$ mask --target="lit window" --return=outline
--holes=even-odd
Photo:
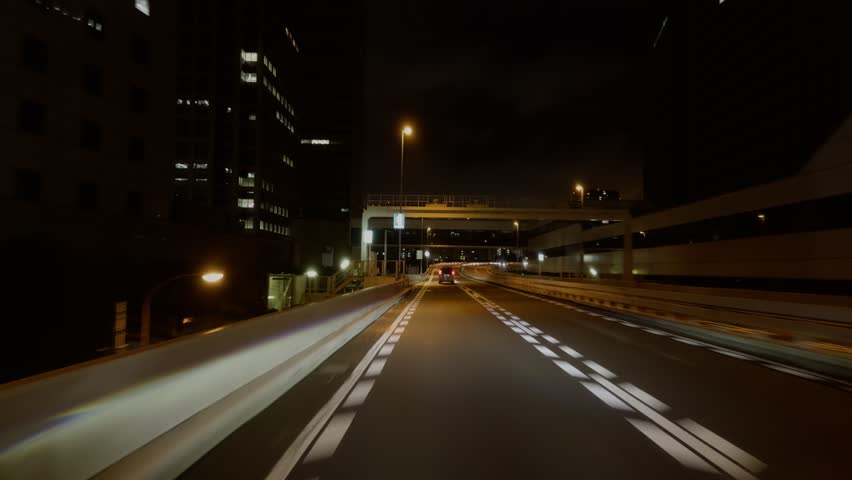
[[[255,183],[255,182],[254,178],[249,178],[239,177],[238,182],[239,186],[242,187],[254,187]]]
[[[256,114],[251,114],[248,116],[248,120],[251,121],[256,121]]]
[[[189,168],[188,164],[184,163],[176,163],[175,165],[177,169],[185,169]]]
[[[241,50],[241,60],[247,63],[256,63],[258,59],[258,55],[257,52],[250,52],[243,50]]]
[[[184,182],[188,181],[188,178],[181,177],[177,177],[176,179],[175,177],[175,181],[180,182]]]
[[[208,168],[208,164],[206,163],[195,163],[194,166],[194,168],[199,169],[206,169]]]
[[[251,179],[255,178],[255,173],[253,172],[248,172],[247,175],[248,178],[253,178]]]
[[[246,72],[241,72],[241,78],[243,82],[248,83],[256,83],[257,81],[257,75],[256,73]]]
[[[137,10],[147,16],[150,16],[150,9],[149,0],[135,0],[134,4],[136,9]]]
[[[234,171],[231,168],[225,167],[224,170],[226,173],[230,174]]]
[[[241,208],[246,208],[250,209],[254,208],[254,199],[250,198],[238,198],[238,207]]]
[[[240,220],[246,230],[250,230],[254,228],[254,223],[253,218],[248,218],[244,220]]]
[[[198,182],[207,182],[207,178],[196,178],[195,181]]]

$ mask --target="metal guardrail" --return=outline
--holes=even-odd
[[[490,208],[509,207],[503,202],[498,202],[496,198],[489,196],[451,195],[405,195],[401,196],[398,194],[369,194],[367,197],[367,206],[373,206],[396,207],[401,205],[404,207],[424,207],[436,205],[459,208]]]
[[[491,267],[480,266],[464,269],[464,273],[474,279],[499,284],[529,292],[598,307],[612,309],[740,337],[777,343],[800,350],[819,353],[830,363],[852,368],[852,306],[785,301],[781,295],[768,294],[764,297],[725,295],[724,289],[720,289],[714,294],[709,294],[707,288],[692,292],[687,289],[667,289],[597,284],[593,282],[576,282],[495,272]]]
[[[405,281],[367,289],[295,309],[268,315],[103,360],[95,361],[0,386],[0,478],[76,479],[91,478],[174,478],[246,421],[255,416],[388,309],[404,291]]]

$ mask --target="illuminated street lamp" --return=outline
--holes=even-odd
[[[540,278],[542,274],[542,264],[546,256],[542,253],[538,253],[538,266],[539,274]]]
[[[404,145],[405,137],[412,135],[413,129],[407,125],[401,129],[401,145],[400,168],[400,207],[399,212],[403,213],[403,200],[404,196],[403,183],[404,161]],[[399,230],[398,253],[397,278],[400,278],[401,274],[402,256],[402,249],[401,247],[404,228]]]
[[[583,208],[584,206],[584,188],[581,184],[577,184],[575,188],[576,191],[579,192],[580,196],[580,207]]]
[[[318,276],[317,270],[310,269],[305,272],[305,274],[308,280],[307,283],[307,289],[309,293],[313,293],[316,288],[315,283]]]
[[[348,258],[344,258],[341,262],[340,267],[341,270],[345,270],[348,269],[351,264],[350,260]]]
[[[516,250],[520,249],[519,248],[519,223],[518,221],[514,221],[513,223],[516,233]]]
[[[143,299],[141,315],[140,336],[140,344],[144,346],[150,344],[151,314],[153,299],[155,293],[167,285],[176,280],[189,277],[200,277],[205,283],[212,284],[218,284],[224,277],[224,273],[216,271],[199,273],[191,273],[176,275],[160,282],[148,291]]]

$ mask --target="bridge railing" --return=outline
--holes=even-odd
[[[460,195],[422,195],[418,194],[414,195],[384,194],[369,194],[367,198],[367,206],[373,206],[396,207],[400,206],[407,207],[425,207],[433,205],[439,205],[448,207],[463,208],[490,208],[507,207],[506,203],[500,202],[495,198],[490,196]]]
[[[472,278],[537,294],[640,316],[658,321],[662,326],[709,338],[771,357],[781,358],[808,368],[846,378],[852,371],[852,304],[816,295],[796,295],[767,292],[746,292],[709,288],[648,286],[621,282],[570,281],[527,275],[508,274],[488,266],[463,268],[464,274]]]
[[[401,281],[332,298],[325,301],[261,317],[99,361],[95,361],[0,386],[0,478],[77,479],[92,478],[174,478],[241,425],[256,415],[382,314],[404,293],[405,281]]]

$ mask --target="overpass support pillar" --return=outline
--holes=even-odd
[[[360,261],[368,261],[369,259],[368,245],[365,241],[364,237],[364,233],[369,229],[369,223],[370,217],[365,210],[362,214],[361,227],[360,252]]]
[[[581,229],[579,236],[580,243],[579,244],[578,261],[578,265],[577,278],[583,278],[585,275],[584,254],[585,255],[582,235],[582,231]]]
[[[624,221],[623,252],[623,280],[628,281],[633,281],[633,253],[632,230],[632,219],[628,216]]]

